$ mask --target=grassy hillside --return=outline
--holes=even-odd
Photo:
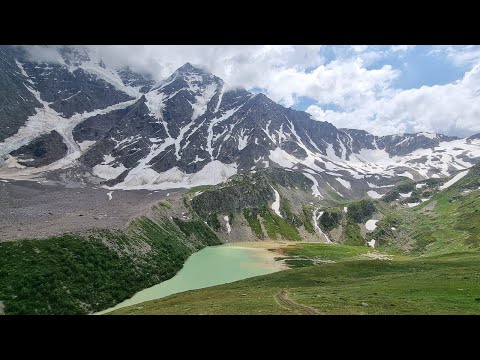
[[[380,214],[384,211],[381,203],[368,198],[351,201],[344,201],[332,207],[318,207],[320,211],[317,223],[324,233],[328,234],[330,240],[347,245],[362,246],[367,246],[365,232],[361,228],[366,221],[374,218],[377,213]]]
[[[210,187],[201,187],[185,194],[185,205],[191,208],[192,212],[205,222],[220,235],[229,229],[222,225],[226,215],[230,220],[230,225],[233,230],[239,227],[247,228],[252,240],[288,240],[293,241],[310,240],[325,241],[322,235],[315,231],[315,223],[336,242],[351,245],[366,246],[365,231],[361,231],[361,225],[371,218],[377,210],[378,203],[368,198],[351,201],[343,199],[319,199],[313,197],[311,191],[312,181],[299,172],[276,168],[267,168],[253,173],[249,172],[235,175],[225,183]],[[275,201],[277,191],[280,198],[279,215],[272,209],[272,205]],[[316,209],[318,215],[318,219],[313,218]],[[348,212],[344,213],[344,207],[348,207]],[[243,231],[240,236],[246,235]]]
[[[170,220],[159,215],[157,221],[146,217],[139,218],[132,222],[126,232],[103,230],[93,230],[89,233],[81,235],[71,234],[39,240],[28,240],[5,242],[0,243],[0,300],[5,305],[5,314],[85,314],[99,311],[112,306],[132,296],[135,292],[170,278],[180,269],[190,254],[208,245],[215,245],[220,243],[214,233],[201,221],[184,221],[174,218]]]
[[[217,186],[196,188],[185,195],[185,203],[201,220],[206,221],[209,226],[216,231],[222,231],[223,216],[228,216],[232,227],[243,226],[247,227],[255,240],[271,239],[276,240],[280,239],[298,241],[303,240],[298,229],[303,228],[306,233],[314,234],[311,215],[304,205],[312,200],[311,191],[312,181],[300,173],[276,168],[269,168],[252,172],[237,174],[226,182]],[[275,200],[275,191],[279,191],[280,201],[280,216],[270,207]],[[235,222],[234,219],[241,219],[246,221]]]
[[[375,238],[382,249],[415,254],[440,254],[457,251],[479,250],[480,243],[480,167],[476,165],[470,169],[467,175],[446,189],[442,190],[438,188],[449,179],[423,182],[428,184],[420,189],[416,189],[419,197],[428,200],[412,208],[406,208],[393,205],[384,208],[386,216],[379,222],[376,230],[367,237]]]
[[[113,314],[299,314],[480,314],[480,164],[469,169],[468,174],[446,189],[441,187],[455,176],[446,179],[434,179],[416,183],[408,182],[391,190],[386,198],[372,202],[361,201],[340,203],[335,207],[324,209],[318,225],[326,232],[342,231],[344,243],[355,243],[354,238],[358,237],[358,244],[364,244],[365,240],[376,239],[377,243],[375,251],[367,247],[329,244],[300,244],[287,248],[281,258],[293,269],[205,289],[177,294],[169,297],[117,310]],[[363,235],[359,225],[373,216],[380,219],[377,229]],[[421,203],[410,208],[407,203]],[[343,206],[349,208],[345,214]]]
[[[318,220],[318,225],[333,241],[344,244],[365,246],[368,241],[375,239],[375,248],[391,252],[416,255],[427,254],[440,254],[455,251],[468,251],[480,248],[480,167],[477,165],[468,170],[468,174],[446,189],[442,189],[442,186],[457,175],[457,173],[446,179],[430,179],[417,182],[407,181],[394,188],[379,200],[362,199],[353,201],[345,201],[329,208],[320,208],[322,214]],[[368,219],[378,219],[377,227],[373,232],[366,229],[364,225]]]
[[[352,250],[361,249],[360,247],[334,246],[312,244],[304,248],[295,250],[303,255],[310,254],[310,256],[337,259],[335,263],[328,263],[289,270],[204,289],[185,292],[160,299],[117,310],[111,314],[310,314],[314,313],[325,314],[480,314],[480,255],[476,252],[454,253],[446,255],[411,259],[404,257],[391,257],[392,260],[373,260]]]
[[[368,257],[363,256],[371,251],[368,247],[352,246],[347,245],[331,244],[303,243],[296,246],[290,246],[281,251],[286,255],[277,259],[284,260],[290,268],[296,268],[328,263],[351,260],[363,260],[368,259]]]
[[[293,269],[277,273],[205,289],[174,295],[167,298],[118,310],[114,313],[200,313],[219,314],[306,313],[347,314],[480,313],[480,164],[470,169],[467,175],[447,189],[440,188],[450,179],[433,179],[417,183],[407,182],[393,189],[380,200],[363,199],[339,202],[324,208],[311,203],[311,181],[299,173],[275,169],[237,175],[224,184],[195,188],[185,194],[182,207],[167,201],[159,203],[148,216],[134,220],[125,231],[94,230],[81,234],[67,234],[42,240],[26,240],[0,243],[0,302],[7,314],[87,314],[110,307],[130,297],[136,292],[170,278],[180,269],[189,255],[205,246],[222,243],[217,235],[225,231],[225,215],[229,220],[233,232],[242,227],[247,228],[254,239],[294,240],[299,244],[289,248],[280,257]],[[314,236],[316,226],[341,245],[307,244],[299,243],[307,236]],[[372,218],[379,219],[376,231],[367,231],[363,223]],[[275,190],[280,196],[280,217],[270,206],[275,200]],[[372,239],[376,239],[375,252],[365,244]],[[410,209],[407,204],[422,202]]]

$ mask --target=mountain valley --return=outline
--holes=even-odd
[[[0,311],[9,314],[94,314],[130,298],[137,292],[174,277],[191,254],[206,247],[239,242],[273,241],[281,245],[271,249],[287,270],[208,288],[188,291],[145,303],[114,310],[114,314],[351,314],[480,313],[478,253],[480,241],[480,134],[463,138],[425,132],[376,136],[363,130],[340,128],[314,118],[311,114],[280,105],[263,94],[232,87],[202,67],[186,63],[161,82],[131,69],[109,67],[96,52],[80,46],[56,46],[58,57],[53,61],[39,61],[23,46],[0,46],[0,271]]]

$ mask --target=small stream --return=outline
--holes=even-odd
[[[317,232],[322,235],[323,235],[327,242],[328,243],[332,243],[332,242],[329,238],[322,230],[318,224],[318,221],[323,214],[323,211],[319,212],[319,208],[315,208],[313,212],[313,217],[314,227]]]

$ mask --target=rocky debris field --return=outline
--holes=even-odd
[[[0,241],[14,240],[25,238],[41,238],[61,234],[67,232],[76,232],[94,228],[123,229],[132,218],[147,213],[152,205],[169,196],[185,190],[150,191],[146,190],[125,191],[119,190],[111,191],[103,188],[87,187],[73,189],[58,185],[39,184],[35,182],[19,181],[0,182]]]

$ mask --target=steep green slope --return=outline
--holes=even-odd
[[[326,234],[331,241],[347,245],[367,246],[367,242],[366,231],[364,223],[372,218],[381,217],[384,211],[382,204],[377,201],[368,198],[352,201],[344,201],[333,207],[317,207],[316,218],[317,226]]]
[[[212,187],[197,189],[200,191],[191,191],[185,195],[185,204],[201,219],[207,222],[209,226],[220,234],[225,233],[228,229],[223,225],[225,222],[224,217],[228,215],[229,223],[234,230],[240,227],[245,227],[251,235],[252,240],[272,239],[277,240],[290,240],[299,241],[306,235],[314,236],[315,233],[312,222],[311,212],[308,208],[308,204],[315,200],[311,194],[312,181],[300,173],[277,168],[271,168],[235,175],[225,183]],[[275,190],[279,193],[280,201],[279,208],[280,216],[271,208],[276,199]]]
[[[438,187],[453,177],[439,181],[435,180],[429,183],[421,189],[416,189],[420,197],[428,200],[411,208],[406,208],[395,205],[384,207],[385,217],[379,222],[376,230],[367,236],[370,238],[375,238],[380,248],[416,254],[439,254],[457,251],[479,250],[480,241],[480,168],[478,164],[469,170],[468,174],[449,187],[443,190]]]
[[[311,181],[298,172],[272,168],[252,173],[239,174],[222,184],[189,192],[186,196],[185,203],[202,221],[206,221],[222,240],[230,241],[225,235],[230,229],[224,224],[226,216],[233,232],[239,228],[247,228],[252,240],[310,240],[325,241],[318,228],[333,242],[349,245],[367,246],[367,242],[374,239],[378,247],[402,253],[442,253],[452,251],[473,249],[479,241],[477,225],[480,220],[478,212],[479,208],[479,164],[470,169],[467,175],[444,191],[441,187],[456,175],[446,179],[430,179],[416,183],[408,180],[395,187],[380,200],[373,200],[368,198],[351,201],[338,201],[333,205],[325,207],[326,201],[319,201],[311,195]],[[280,217],[272,208],[276,190],[280,197]],[[378,220],[377,229],[372,232],[366,228],[365,223],[371,219]],[[241,238],[248,235],[243,231],[234,234]]]
[[[333,207],[326,208],[320,207],[321,215],[318,219],[318,225],[334,242],[352,245],[364,245],[371,240],[375,240],[375,248],[406,254],[439,254],[454,251],[467,251],[478,248],[480,244],[480,166],[475,164],[468,172],[461,171],[445,179],[431,179],[415,182],[409,180],[394,188],[379,200],[364,199],[340,203]],[[375,231],[369,231],[364,225],[368,219],[378,220]],[[447,188],[442,187],[458,175],[467,174]]]
[[[85,234],[70,234],[38,240],[25,240],[0,243],[0,300],[5,305],[5,314],[85,314],[95,312],[112,306],[132,296],[135,292],[170,278],[180,269],[190,254],[208,245],[216,245],[220,243],[217,237],[203,222],[196,220],[184,221],[177,218],[170,220],[163,206],[153,209],[151,217],[142,217],[133,221],[125,232],[105,230],[93,230]]]
[[[224,183],[210,187],[202,187],[189,192],[185,196],[185,204],[195,214],[212,228],[223,241],[230,241],[227,235],[231,230],[237,238],[253,240],[263,240],[267,239],[299,241],[303,240],[314,241],[327,241],[318,228],[335,242],[350,245],[366,246],[365,229],[361,226],[374,215],[383,205],[368,198],[353,201],[331,198],[315,198],[312,194],[312,181],[299,172],[276,168],[270,168],[236,175]],[[271,208],[276,201],[276,192],[279,197],[279,214]],[[228,216],[229,228],[224,224]],[[344,207],[348,207],[348,212],[344,213]]]

